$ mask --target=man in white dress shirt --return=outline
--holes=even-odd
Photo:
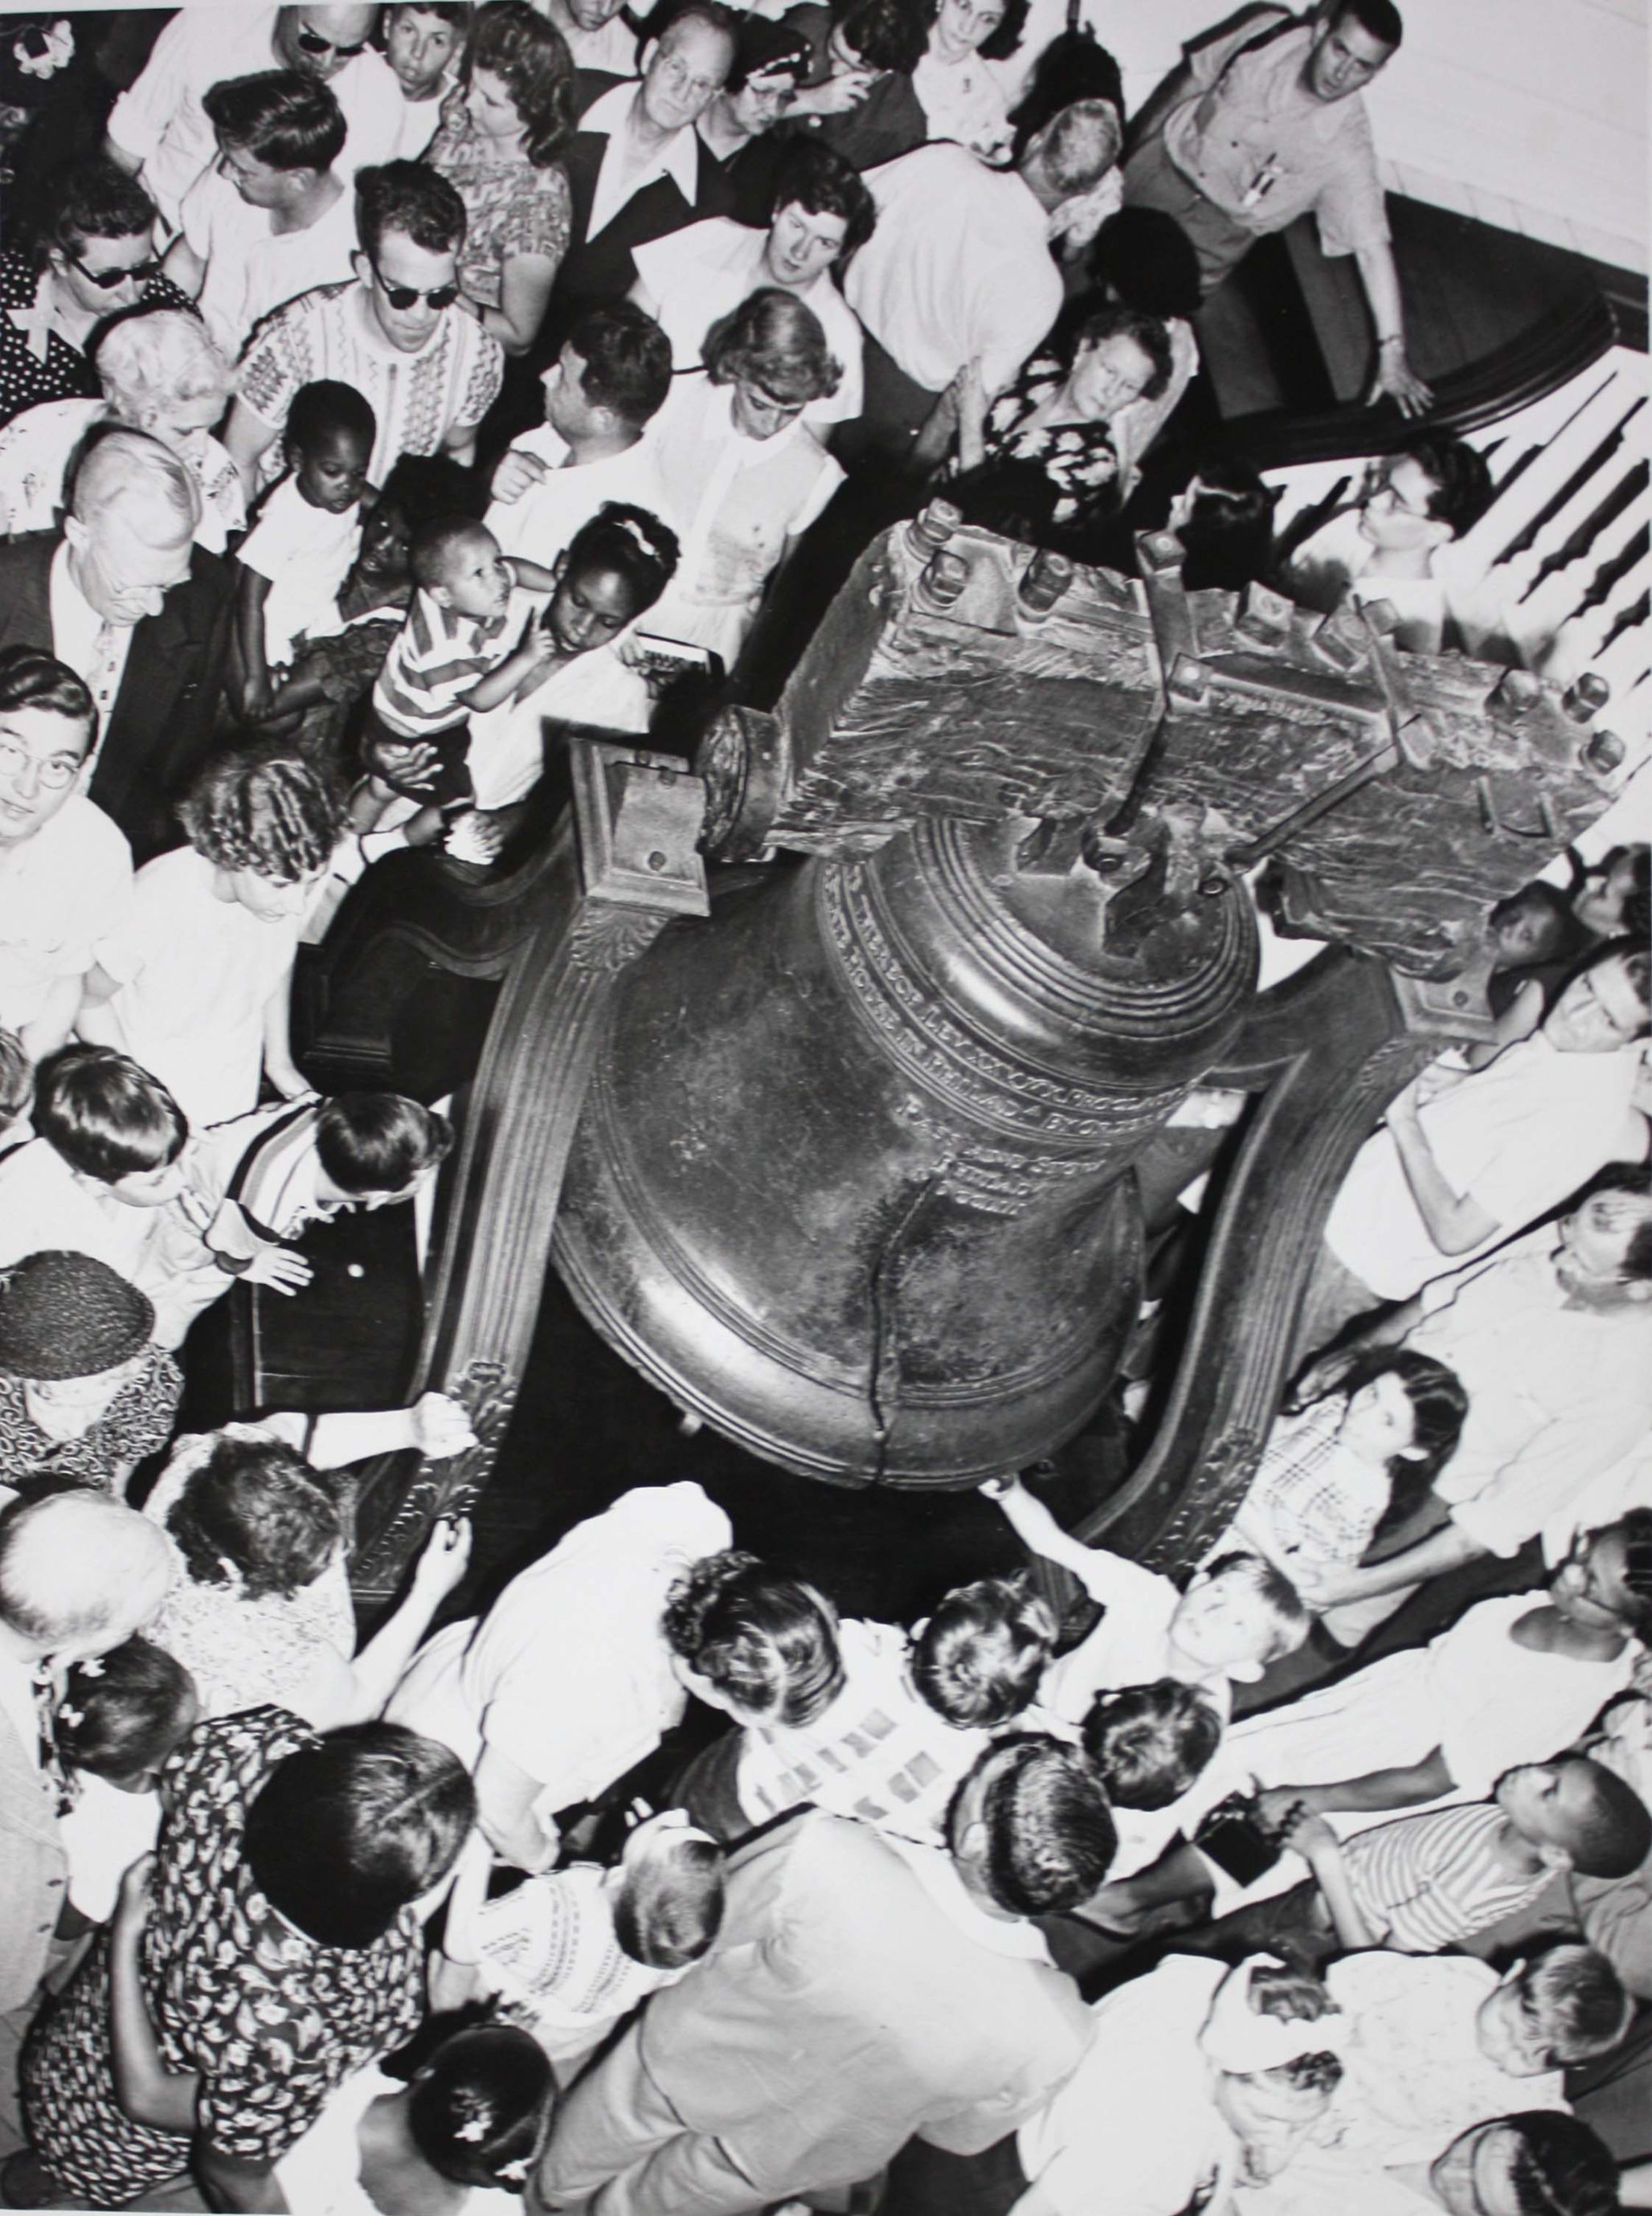
[[[923,146],[869,173],[866,180],[878,209],[877,228],[847,273],[845,296],[866,329],[865,413],[853,444],[896,460],[909,460],[914,439],[956,375],[975,360],[989,397],[1005,388],[1051,329],[1063,304],[1063,279],[1049,247],[1051,217],[1063,202],[1091,190],[1117,157],[1120,141],[1118,117],[1110,102],[1085,100],[1061,110],[1032,138],[1014,170],[991,170],[965,149],[946,143]]]
[[[582,316],[544,379],[545,422],[516,440],[495,469],[486,524],[507,555],[523,555],[549,567],[587,521],[608,501],[635,504],[675,525],[647,430],[671,389],[670,343],[656,323],[635,305],[623,301]]]
[[[272,69],[294,70],[330,85],[346,118],[347,140],[340,167],[348,179],[359,169],[394,157],[402,128],[403,93],[384,59],[368,43],[380,12],[376,5],[226,7],[197,0],[182,8],[162,32],[146,67],[111,112],[105,150],[121,168],[139,176],[170,225],[177,228],[183,196],[215,155],[213,132],[203,104],[207,89],[220,81]]]

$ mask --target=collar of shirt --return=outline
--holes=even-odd
[[[687,125],[674,132],[644,164],[623,175],[624,151],[634,106],[641,83],[640,78],[623,81],[599,97],[581,120],[580,129],[608,138],[595,188],[587,237],[597,235],[640,190],[658,178],[668,177],[676,184],[684,201],[693,207],[698,188],[700,144],[695,128]]]
[[[908,1864],[929,1899],[946,1918],[975,1943],[1006,1958],[1051,1964],[1051,1960],[1042,1932],[1029,1919],[995,1916],[979,1905],[966,1887],[949,1852],[885,1832],[884,1842]]]
[[[107,732],[109,712],[119,693],[135,626],[107,625],[80,590],[71,573],[69,545],[64,541],[54,551],[50,569],[48,592],[53,653],[89,686],[99,711],[97,732],[81,774],[81,789],[84,791]]]

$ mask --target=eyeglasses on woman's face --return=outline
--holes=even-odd
[[[93,268],[79,255],[65,245],[62,249],[65,258],[85,281],[101,291],[112,291],[128,282],[142,286],[159,274],[162,266],[161,261],[151,255],[133,264]]]

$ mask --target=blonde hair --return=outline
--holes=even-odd
[[[229,363],[197,316],[180,310],[157,309],[124,317],[108,329],[96,349],[96,365],[105,394],[121,422],[146,432],[170,405],[199,399],[213,399],[225,406],[234,391],[234,377]]]

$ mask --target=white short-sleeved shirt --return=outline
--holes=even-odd
[[[551,568],[583,526],[609,502],[640,507],[676,529],[669,494],[658,467],[650,427],[635,444],[619,453],[583,465],[567,465],[570,447],[547,423],[517,437],[510,449],[543,462],[550,474],[513,502],[493,499],[484,520],[506,555],[523,557]]]
[[[107,1197],[107,1189],[77,1174],[46,1140],[37,1136],[0,1157],[0,1271],[39,1251],[67,1251],[91,1255],[128,1280],[136,1281],[156,1212]]]
[[[317,286],[349,281],[357,246],[354,194],[347,182],[331,206],[307,229],[276,232],[268,211],[245,202],[232,183],[214,165],[204,170],[184,195],[181,212],[182,235],[206,267],[198,304],[210,332],[227,357],[235,360],[256,326],[276,309]]]
[[[237,400],[251,415],[277,434],[284,429],[292,401],[303,385],[330,379],[356,386],[373,408],[378,434],[369,466],[370,481],[379,483],[400,454],[430,455],[441,452],[451,434],[472,432],[490,408],[502,384],[503,355],[498,341],[456,305],[440,315],[426,343],[415,353],[402,352],[384,336],[372,314],[366,287],[355,282],[320,286],[294,300],[265,322],[247,349],[238,376]],[[284,466],[277,439],[262,458],[261,476],[264,483],[274,482]]]
[[[336,595],[344,583],[361,544],[361,503],[338,514],[313,506],[299,493],[296,477],[288,477],[272,491],[237,557],[243,566],[270,581],[263,610],[266,659],[272,668],[290,661],[299,633],[337,626]]]
[[[1148,1684],[1173,1673],[1170,1628],[1183,1596],[1170,1579],[1104,1549],[1094,1549],[1089,1568],[1079,1575],[1087,1590],[1106,1610],[1101,1620],[1077,1647],[1048,1665],[1040,1684],[1039,1702],[1068,1722],[1082,1723],[1098,1692],[1124,1686]],[[1224,1675],[1199,1681],[1225,1719],[1231,1704],[1231,1684]]]
[[[54,987],[64,979],[84,976],[106,936],[122,930],[131,908],[134,888],[130,851],[124,835],[102,809],[77,791],[39,830],[15,846],[0,845],[0,1025],[15,1031],[38,1018]]]
[[[646,734],[653,704],[646,682],[609,644],[582,653],[560,668],[526,699],[471,716],[469,764],[478,809],[500,809],[523,798],[539,780],[544,768],[544,725],[546,719],[586,724],[618,732]]]
[[[656,305],[655,316],[671,342],[675,370],[700,367],[705,338],[712,324],[737,307],[755,290],[776,284],[763,266],[768,233],[724,218],[713,218],[635,249],[632,260]],[[818,317],[842,374],[836,393],[811,403],[802,412],[804,422],[828,424],[860,416],[862,402],[862,334],[859,320],[838,292],[829,271],[794,295]]]
[[[155,1847],[163,1810],[157,1794],[125,1792],[99,1776],[78,1772],[76,1804],[59,1821],[59,1836],[68,1861],[68,1894],[75,1907],[92,1923],[107,1923],[114,1913],[120,1881],[132,1863]]]
[[[731,1544],[728,1517],[693,1483],[630,1491],[604,1513],[577,1526],[549,1554],[513,1580],[484,1618],[454,1624],[437,1634],[416,1658],[385,1709],[387,1717],[438,1739],[473,1766],[484,1742],[542,1785],[537,1805],[546,1814],[595,1796],[641,1759],[683,1713],[687,1697],[674,1672],[659,1624],[669,1588],[691,1563]]]
[[[879,210],[876,230],[852,262],[844,283],[848,302],[865,328],[919,385],[939,394],[972,358],[981,358],[983,382],[989,397],[1004,389],[1050,330],[1063,304],[1063,281],[1048,247],[1050,217],[1018,175],[989,169],[964,147],[928,145],[871,170],[865,178]]]
[[[1384,1300],[1406,1300],[1450,1263],[1461,1266],[1548,1213],[1608,1161],[1643,1154],[1646,1138],[1630,1103],[1643,1064],[1639,1045],[1603,1054],[1561,1053],[1542,1031],[1502,1052],[1488,1068],[1422,1105],[1421,1128],[1449,1185],[1474,1199],[1497,1226],[1490,1236],[1461,1255],[1447,1258],[1435,1244],[1413,1198],[1390,1132],[1382,1128],[1361,1147],[1333,1204],[1325,1228],[1326,1243],[1345,1267]]]
[[[213,0],[194,0],[179,9],[157,40],[149,61],[133,86],[118,100],[109,119],[109,135],[119,147],[142,160],[141,179],[169,224],[176,227],[183,196],[217,152],[213,129],[202,105],[203,95],[217,82],[283,67],[273,43],[278,10],[274,6],[225,7]],[[327,82],[344,115],[348,141],[336,168],[349,179],[361,168],[391,159],[397,149],[404,102],[398,83],[380,53],[368,47]]]
[[[139,871],[127,925],[97,945],[96,960],[120,987],[104,1011],[120,1048],[168,1086],[193,1125],[199,1128],[247,1113],[258,1103],[266,1007],[294,963],[302,917],[265,919],[214,894],[215,865],[187,846],[157,858]]]

